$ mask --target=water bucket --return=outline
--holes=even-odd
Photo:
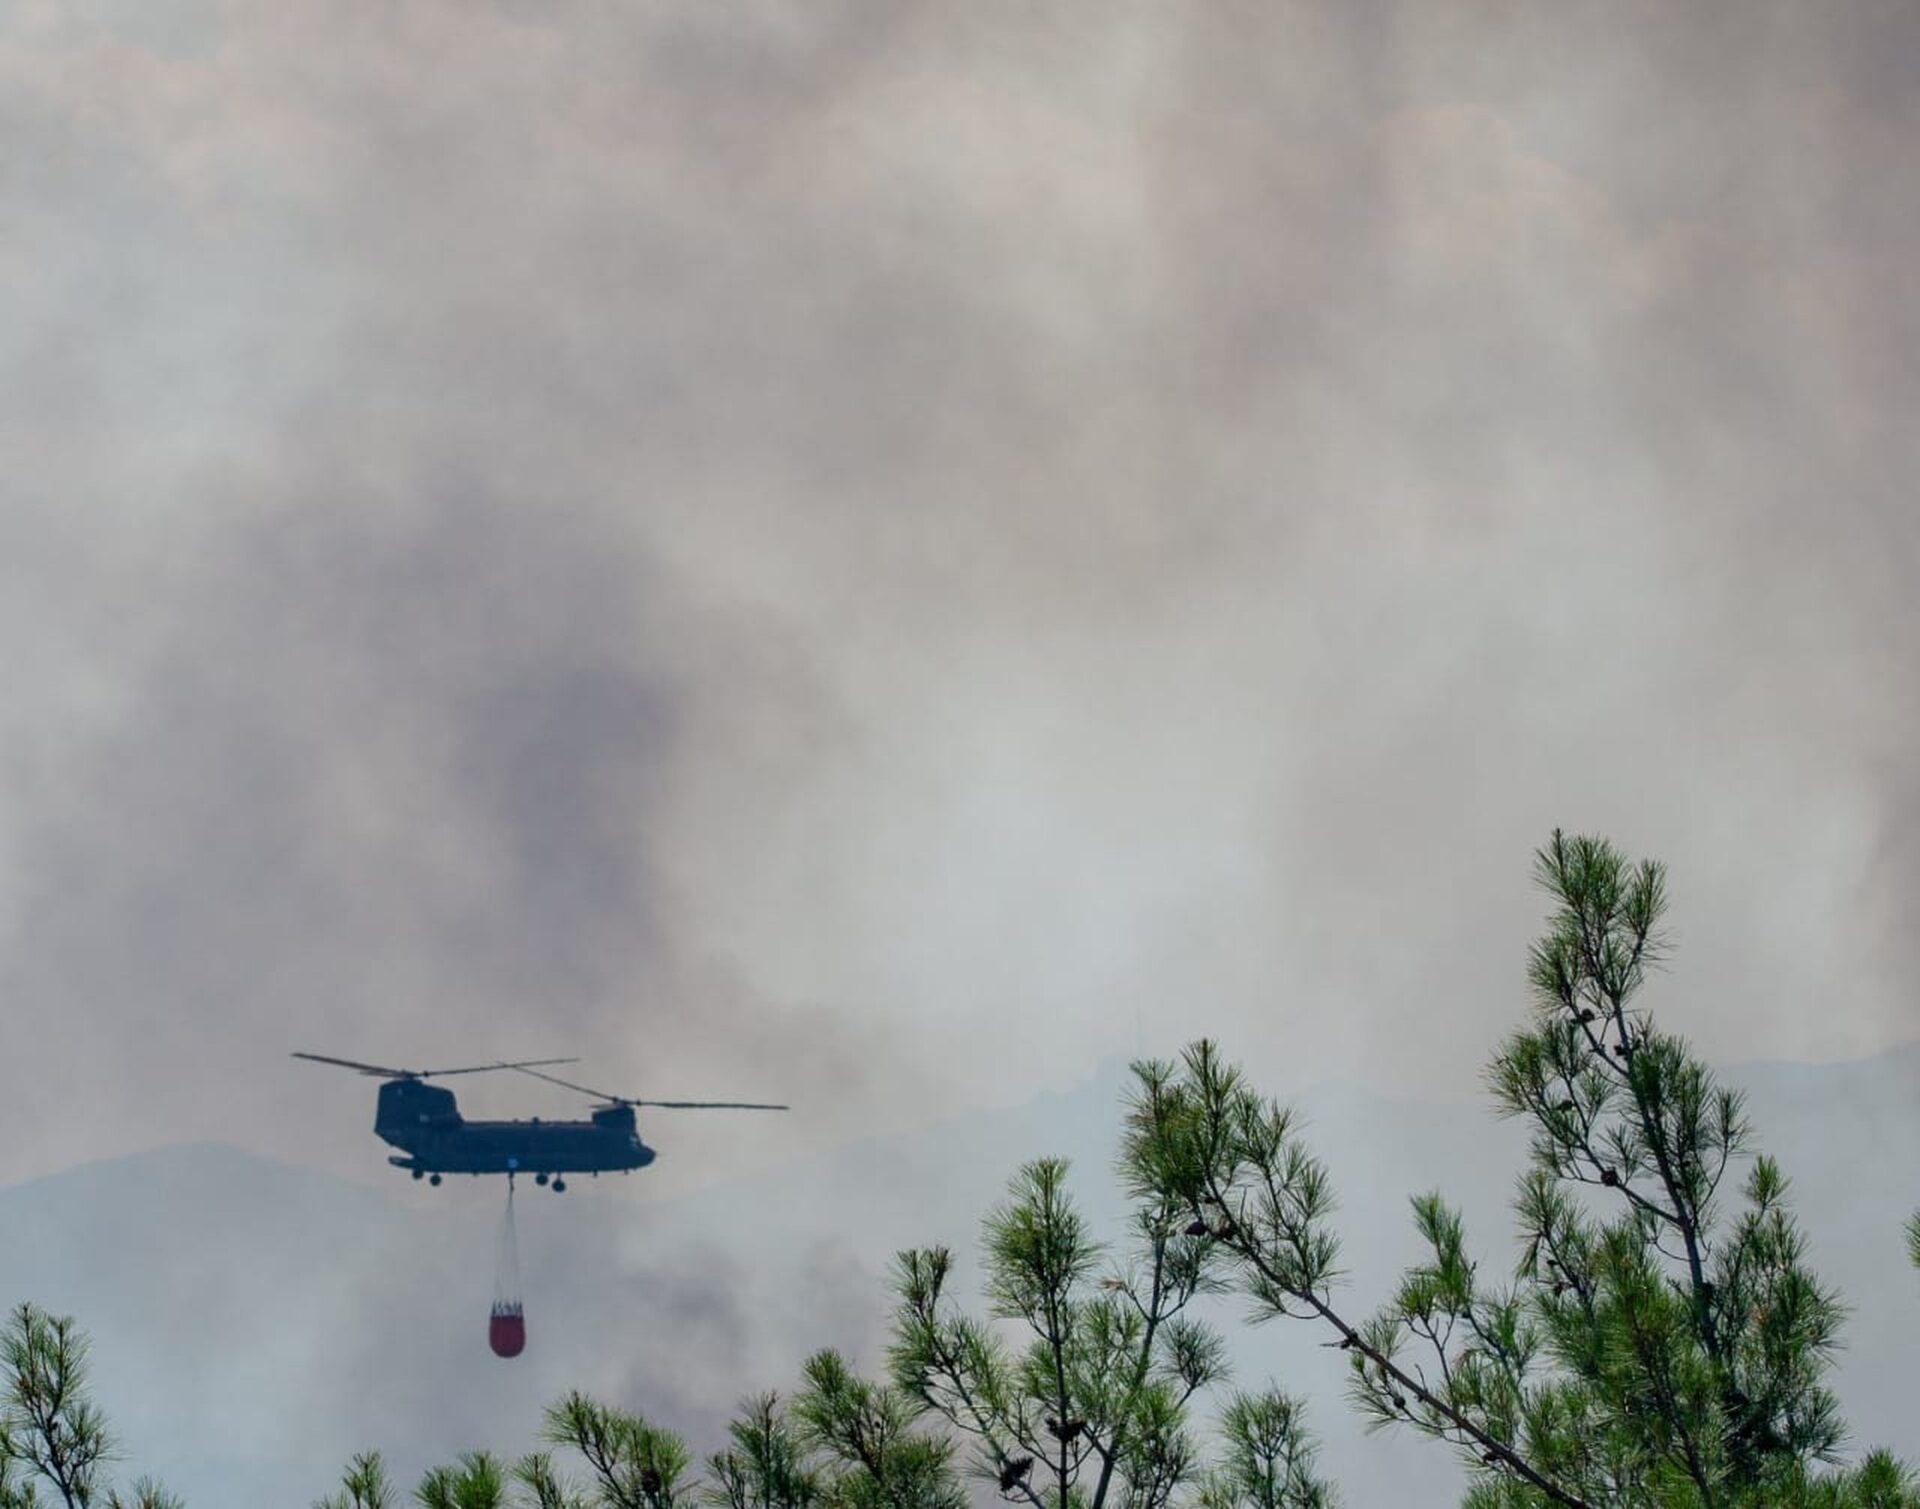
[[[517,1302],[498,1302],[493,1307],[490,1315],[488,1333],[489,1345],[494,1354],[503,1358],[511,1358],[521,1354],[525,1345],[525,1323],[521,1305]]]

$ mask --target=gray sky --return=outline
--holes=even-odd
[[[1680,946],[1664,1017],[1719,1057],[1848,1057],[1914,1038],[1916,511],[1920,13],[1908,6],[1565,4],[654,5],[16,0],[0,20],[0,622],[11,654],[0,716],[0,981],[14,1033],[0,1069],[0,1178],[199,1136],[377,1177],[370,1088],[285,1059],[297,1047],[413,1064],[577,1052],[583,1079],[632,1094],[791,1096],[802,1115],[655,1125],[661,1191],[809,1146],[1080,1080],[1095,1059],[1215,1033],[1277,1085],[1337,1076],[1461,1097],[1521,998],[1531,850],[1558,823],[1672,862]],[[559,1093],[470,1083],[472,1108],[558,1113]]]

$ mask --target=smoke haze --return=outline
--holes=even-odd
[[[1717,1057],[1844,1058],[1913,1039],[1915,515],[1918,15],[1903,5],[1412,4],[995,6],[21,2],[0,21],[3,180],[0,608],[11,667],[0,719],[0,965],[16,1047],[0,1068],[6,1178],[194,1138],[372,1178],[371,1085],[285,1059],[294,1047],[412,1065],[572,1052],[584,1081],[624,1094],[791,1099],[794,1117],[656,1120],[654,1192],[1077,1079],[1094,1060],[1215,1033],[1277,1084],[1334,1076],[1458,1097],[1519,1004],[1531,851],[1557,823],[1672,862],[1680,943],[1666,1019]],[[563,1113],[560,1091],[467,1081],[462,1103],[485,1114]]]

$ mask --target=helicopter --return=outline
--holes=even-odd
[[[308,1052],[293,1052],[295,1058],[342,1067],[381,1080],[373,1131],[405,1156],[390,1156],[388,1162],[437,1187],[447,1173],[506,1174],[510,1184],[518,1173],[530,1173],[537,1184],[564,1193],[566,1174],[634,1171],[652,1164],[657,1153],[638,1136],[635,1108],[787,1110],[788,1106],[759,1103],[644,1100],[610,1095],[542,1072],[543,1068],[579,1061],[566,1057],[427,1070],[397,1069]],[[460,1115],[453,1092],[425,1081],[457,1074],[515,1071],[600,1100],[587,1121],[470,1121]]]

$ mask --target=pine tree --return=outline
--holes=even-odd
[[[586,1462],[590,1475],[590,1488],[582,1495],[554,1473],[549,1456],[536,1455],[521,1462],[516,1474],[533,1493],[539,1509],[574,1509],[574,1505],[591,1505],[595,1509],[691,1509],[699,1495],[686,1476],[692,1457],[684,1441],[677,1434],[652,1424],[640,1416],[603,1405],[576,1391],[547,1410],[544,1434],[548,1443],[569,1448]]]
[[[897,1388],[859,1378],[840,1354],[827,1349],[808,1359],[803,1371],[805,1385],[794,1401],[790,1413],[801,1444],[826,1462],[822,1500],[827,1509],[966,1509],[966,1496],[954,1470],[952,1441],[915,1428],[914,1403]]]
[[[487,1451],[463,1453],[455,1467],[437,1467],[428,1472],[416,1490],[415,1499],[421,1509],[509,1509],[509,1491],[513,1478],[508,1466]]]
[[[103,1470],[115,1454],[112,1436],[88,1389],[87,1339],[71,1318],[53,1316],[24,1302],[15,1308],[0,1331],[0,1509],[34,1509],[50,1501],[40,1491],[44,1486],[67,1509],[180,1509],[179,1501],[151,1480],[138,1480],[125,1495],[105,1483]]]
[[[393,1491],[381,1454],[377,1451],[356,1455],[343,1474],[341,1489],[334,1495],[315,1502],[314,1509],[394,1509]]]
[[[1678,1037],[1660,1030],[1639,999],[1647,973],[1664,955],[1665,873],[1654,863],[1631,865],[1603,839],[1554,837],[1538,856],[1538,876],[1555,909],[1529,960],[1533,1019],[1503,1043],[1487,1074],[1499,1112],[1531,1126],[1530,1160],[1515,1196],[1523,1247],[1509,1282],[1487,1282],[1469,1252],[1461,1217],[1436,1193],[1414,1199],[1413,1215],[1428,1252],[1378,1314],[1363,1319],[1340,1307],[1332,1189],[1286,1108],[1257,1094],[1207,1041],[1193,1045],[1180,1064],[1138,1064],[1124,1157],[1135,1193],[1176,1203],[1205,1231],[1261,1313],[1317,1319],[1351,1357],[1353,1397],[1375,1424],[1412,1429],[1456,1447],[1473,1472],[1468,1509],[1627,1509],[1793,1509],[1797,1506],[1913,1509],[1920,1497],[1905,1469],[1881,1452],[1849,1471],[1835,1466],[1845,1431],[1825,1380],[1844,1313],[1836,1295],[1809,1270],[1779,1164],[1752,1152],[1753,1131],[1740,1100]],[[1744,1166],[1737,1199],[1728,1199],[1728,1181]]]
[[[807,1464],[807,1453],[780,1410],[776,1394],[766,1393],[750,1399],[731,1427],[732,1446],[708,1459],[712,1483],[703,1496],[714,1509],[812,1509],[821,1494],[821,1475]]]
[[[895,1389],[860,1378],[837,1352],[825,1351],[807,1360],[802,1387],[787,1404],[770,1392],[747,1399],[729,1429],[729,1445],[707,1458],[705,1481],[689,1475],[693,1457],[680,1435],[576,1391],[547,1410],[543,1433],[547,1443],[579,1459],[587,1469],[584,1482],[574,1482],[549,1451],[531,1453],[510,1467],[482,1452],[428,1472],[414,1496],[423,1509],[691,1509],[702,1503],[717,1509],[965,1509],[966,1499],[952,1465],[952,1444],[916,1428],[912,1404]],[[384,1473],[375,1454],[354,1459],[339,1494],[315,1509],[389,1509]]]
[[[896,1261],[896,1340],[890,1357],[895,1381],[918,1405],[974,1444],[973,1469],[1007,1498],[1043,1509],[1162,1509],[1203,1474],[1188,1421],[1189,1401],[1224,1375],[1224,1343],[1216,1331],[1187,1312],[1195,1299],[1218,1288],[1219,1264],[1211,1234],[1186,1216],[1180,1199],[1149,1189],[1134,1203],[1130,1244],[1118,1264],[1109,1264],[1066,1191],[1066,1162],[1042,1159],[1021,1169],[1006,1200],[983,1223],[989,1318],[969,1316],[948,1293],[954,1258],[944,1247],[907,1251]],[[1276,1399],[1243,1406],[1239,1456],[1209,1482],[1216,1506],[1247,1504],[1262,1509],[1316,1509],[1332,1499],[1311,1473],[1311,1453],[1296,1407]],[[1021,1340],[1011,1344],[994,1322],[1013,1326]]]
[[[1220,1460],[1203,1481],[1199,1495],[1200,1509],[1332,1509],[1336,1502],[1330,1485],[1315,1473],[1316,1448],[1303,1422],[1303,1403],[1273,1390],[1258,1395],[1236,1394],[1223,1411],[1219,1425],[1224,1444]]]

